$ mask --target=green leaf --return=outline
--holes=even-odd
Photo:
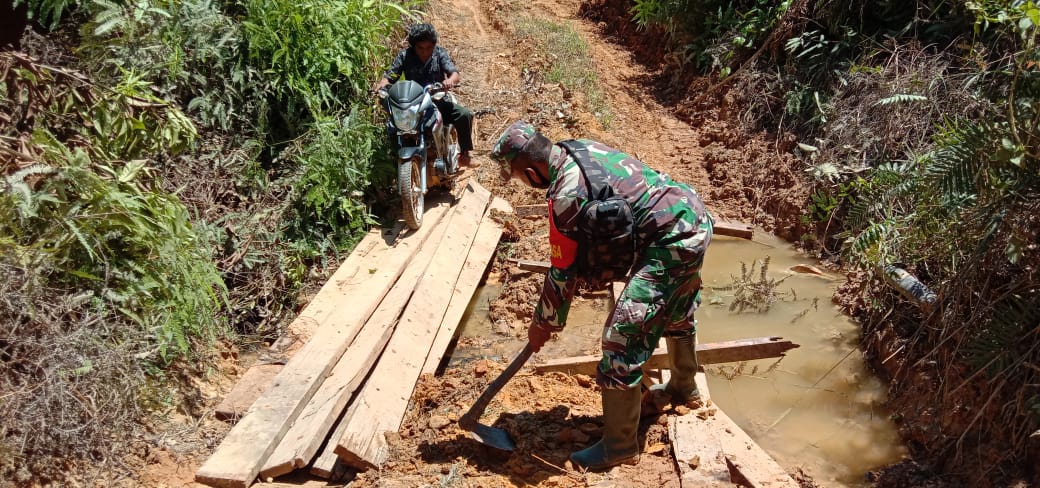
[[[1030,3],[1024,14],[1031,20],[1033,26],[1037,26],[1040,25],[1040,8],[1038,8],[1034,5]]]
[[[103,278],[95,275],[86,271],[75,269],[71,269],[66,271],[68,273],[74,276],[95,281],[102,281]]]
[[[92,363],[90,359],[84,359],[81,366],[73,370],[73,374],[76,376],[81,376],[90,373],[92,370]]]
[[[148,161],[146,160],[133,160],[126,164],[119,173],[117,180],[122,183],[127,183],[135,179],[136,175],[144,168]]]

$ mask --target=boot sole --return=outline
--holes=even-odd
[[[635,465],[639,463],[640,455],[636,453],[636,455],[607,463],[591,466],[584,466],[574,461],[574,459],[570,458],[571,463],[578,467],[588,471],[601,471],[621,465]]]

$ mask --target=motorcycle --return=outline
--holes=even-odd
[[[402,201],[402,215],[407,225],[412,229],[418,229],[422,224],[425,196],[429,189],[440,188],[450,191],[454,189],[456,176],[459,171],[458,161],[460,150],[457,129],[451,124],[446,122],[434,102],[448,97],[449,102],[457,103],[456,97],[439,82],[424,87],[415,81],[402,80],[377,91],[382,107],[387,113],[387,130],[391,137],[396,137],[398,177],[397,187]]]

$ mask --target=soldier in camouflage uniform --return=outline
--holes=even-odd
[[[654,385],[671,396],[673,403],[680,404],[699,396],[694,379],[697,369],[694,313],[700,301],[700,270],[712,233],[713,220],[695,191],[620,151],[595,141],[581,140],[595,164],[602,165],[614,193],[625,198],[634,213],[636,258],[627,284],[602,334],[602,358],[597,370],[597,384],[603,389],[604,437],[595,445],[570,455],[573,462],[589,469],[602,469],[624,463],[633,464],[638,461],[637,429],[640,416],[642,368],[663,335],[673,364],[671,380],[665,385]],[[552,334],[564,329],[571,299],[582,276],[576,276],[574,263],[579,244],[572,239],[582,207],[589,200],[585,176],[569,153],[540,134],[531,124],[519,120],[502,133],[490,155],[502,163],[502,178],[516,177],[529,186],[547,190],[550,225],[551,269],[547,274],[528,334],[531,346],[538,351]]]

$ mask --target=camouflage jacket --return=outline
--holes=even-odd
[[[704,253],[700,223],[711,218],[696,192],[687,185],[671,180],[668,175],[655,171],[637,159],[604,144],[589,140],[580,140],[587,146],[592,162],[604,165],[615,194],[624,197],[633,210],[638,264],[642,254],[649,248],[662,248],[685,253]],[[550,185],[547,191],[550,221],[550,236],[551,268],[544,281],[540,299],[535,311],[534,324],[556,332],[563,329],[577,283],[574,263],[578,245],[566,235],[576,235],[578,214],[588,198],[584,176],[577,164],[560,146],[554,145],[550,157]]]
[[[447,76],[458,71],[447,50],[440,46],[435,46],[432,56],[424,64],[412,48],[401,49],[393,61],[390,69],[384,74],[385,78],[393,82],[401,78],[415,81],[424,87],[437,82],[443,82]]]

